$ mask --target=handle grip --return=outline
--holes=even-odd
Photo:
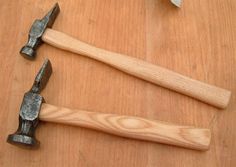
[[[64,50],[70,51],[74,53],[80,54],[97,60],[112,66],[122,71],[142,79],[161,86],[192,97],[212,105],[220,108],[224,108],[228,105],[231,94],[231,92],[227,90],[214,86],[195,80],[174,72],[156,65],[151,64],[142,60],[134,58],[124,55],[104,50],[87,44],[65,34],[48,28],[42,37],[43,41],[54,46]]]
[[[209,129],[204,129],[187,126],[183,126],[175,125],[159,121],[145,119],[140,117],[125,116],[110,114],[91,112],[80,110],[74,110],[66,108],[59,107],[48,104],[43,103],[41,109],[39,117],[41,121],[45,121],[65,124],[83,127],[101,131],[112,134],[124,137],[137,139],[156,142],[189,148],[199,150],[207,150],[210,144],[211,134]]]

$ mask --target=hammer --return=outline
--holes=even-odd
[[[177,73],[153,64],[144,61],[139,59],[116,53],[92,46],[84,42],[78,40],[61,32],[51,29],[52,26],[60,10],[57,2],[52,9],[40,20],[35,20],[29,32],[28,43],[19,51],[23,56],[30,59],[34,58],[36,54],[36,50],[43,41],[51,45],[61,49],[89,57],[107,64],[122,71],[152,83],[175,91],[197,99],[206,103],[210,104],[219,108],[226,108],[230,100],[231,92],[227,90],[211,85],[195,80]]]
[[[17,130],[14,134],[10,134],[7,139],[7,142],[19,146],[29,148],[39,148],[39,142],[35,137],[35,133],[39,120],[65,124],[89,128],[124,137],[168,144],[199,150],[207,150],[210,144],[211,134],[209,129],[197,128],[186,126],[181,126],[154,120],[145,119],[145,118],[129,116],[91,112],[83,110],[76,110],[60,107],[45,103],[44,98],[39,94],[44,88],[52,72],[52,67],[50,62],[47,58],[36,76],[32,87],[29,91],[25,93],[20,109],[19,118],[19,125]]]

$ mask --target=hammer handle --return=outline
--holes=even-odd
[[[153,120],[149,120],[144,118],[138,117],[126,116],[85,111],[83,110],[74,110],[66,108],[59,107],[48,104],[43,103],[41,109],[39,117],[40,120],[45,121],[65,124],[83,127],[101,131],[112,134],[124,137],[137,139],[156,142],[173,145],[199,150],[207,150],[210,144],[211,134],[209,129],[204,129],[187,126],[183,126],[175,125],[159,121]]]
[[[44,42],[64,50],[68,51],[89,57],[97,60],[112,66],[122,71],[142,79],[161,86],[175,91],[197,99],[212,105],[220,108],[224,108],[228,105],[231,94],[231,92],[227,90],[211,85],[192,79],[177,73],[153,64],[144,61],[139,59],[124,55],[112,52],[95,47],[83,42],[76,39],[65,34],[48,28],[45,32],[42,38]]]

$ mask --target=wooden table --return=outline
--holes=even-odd
[[[0,3],[0,18],[1,22],[0,31],[1,42],[0,49],[0,123],[0,167],[23,166],[58,166],[77,166],[90,167],[95,166],[130,167],[183,166],[192,167],[211,166],[228,167],[236,165],[236,74],[236,20],[236,1],[230,0],[198,0],[184,1],[182,8],[178,9],[171,5],[168,0],[70,0],[59,0],[61,11],[55,23],[53,28],[69,34],[87,43],[112,51],[129,55],[167,68],[188,76],[232,91],[231,101],[227,109],[221,110],[193,99],[143,81],[126,74],[97,61],[60,50],[45,44],[38,51],[38,55],[35,61],[29,61],[20,56],[19,51],[21,47],[26,41],[29,28],[35,18],[41,18],[55,3],[50,1],[28,0],[2,1]],[[18,124],[18,113],[24,92],[30,89],[34,77],[45,58],[50,58],[54,71],[46,88],[42,94],[48,103],[68,107],[108,113],[131,115],[139,116],[186,125],[208,128],[212,129],[212,143],[209,151],[203,152],[185,149],[166,145],[123,138],[87,129],[50,123],[41,123],[36,135],[41,142],[41,149],[33,151],[20,149],[6,143],[7,134],[14,132]]]

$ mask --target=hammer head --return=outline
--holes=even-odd
[[[41,105],[44,101],[44,98],[40,95],[39,94],[43,89],[45,87],[48,80],[49,79],[52,72],[52,67],[50,62],[47,58],[37,75],[34,81],[34,83],[32,87],[24,96],[23,101],[21,105],[19,116],[19,125],[17,130],[14,134],[10,134],[7,139],[7,142],[16,145],[21,146],[25,146],[31,148],[36,148],[39,146],[39,142],[35,137],[35,131],[37,127],[39,120],[39,114],[41,106]]]
[[[25,58],[32,59],[34,58],[36,54],[36,50],[41,43],[42,43],[42,39],[41,39],[43,34],[47,28],[51,28],[60,10],[58,3],[57,2],[54,6],[41,20],[37,19],[36,19],[31,27],[30,31],[29,32],[27,45],[26,43],[25,47],[24,45],[20,51],[21,55],[25,57]]]

